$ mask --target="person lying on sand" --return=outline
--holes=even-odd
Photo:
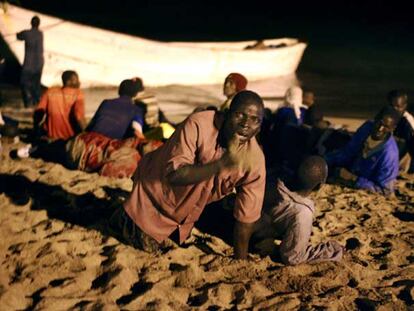
[[[160,141],[147,141],[142,133],[143,123],[143,110],[134,104],[132,99],[138,91],[137,85],[131,80],[123,80],[118,88],[119,97],[111,100],[104,100],[99,107],[88,126],[86,131],[66,141],[62,140],[51,142],[38,142],[34,146],[28,145],[17,150],[17,157],[23,158],[29,156],[60,163],[71,169],[77,169],[88,172],[97,172],[103,176],[119,178],[130,178],[135,171],[143,152],[148,152],[162,145]]]
[[[352,137],[351,141],[343,148],[327,154],[325,158],[330,168],[332,180],[353,187],[382,193],[386,195],[390,194],[394,192],[394,186],[399,170],[399,156],[397,144],[392,134],[400,119],[400,113],[391,107],[387,106],[376,117],[374,121],[366,121],[356,132]]]
[[[164,241],[177,235],[179,244],[185,241],[206,205],[219,200],[236,190],[235,208],[233,214],[236,220],[234,230],[234,256],[238,259],[247,259],[249,240],[255,223],[260,217],[263,201],[266,174],[264,156],[255,138],[260,129],[264,107],[261,97],[256,93],[249,91],[241,91],[234,98],[227,112],[206,111],[192,114],[180,124],[171,138],[160,148],[144,156],[133,178],[134,182],[133,190],[123,208],[117,209],[109,222],[110,230],[119,233],[124,242],[144,251],[155,252],[161,249]]]
[[[143,134],[143,130],[144,114],[142,109],[134,104],[133,99],[139,91],[139,87],[132,79],[126,79],[121,82],[118,92],[119,97],[111,100],[104,100],[99,107],[88,126],[85,132],[78,135],[73,139],[69,140],[66,145],[68,166],[72,168],[78,169],[89,172],[97,172],[103,176],[122,178],[130,178],[135,171],[138,164],[141,158],[141,154],[137,150],[139,146],[147,143]],[[149,145],[157,147],[161,145],[161,142],[155,143],[153,142]]]
[[[223,111],[229,109],[230,104],[234,96],[239,92],[246,89],[248,82],[248,81],[245,76],[239,73],[230,73],[225,79],[223,86],[223,93],[226,97],[227,98],[224,103],[220,106],[220,110]]]
[[[48,139],[52,140],[63,139],[68,139],[86,128],[84,96],[80,88],[80,83],[78,75],[75,71],[63,71],[62,77],[63,87],[53,87],[48,89],[42,97],[34,113],[34,129],[38,136],[46,135]]]
[[[335,241],[327,241],[313,246],[309,243],[312,230],[313,215],[315,211],[315,204],[308,196],[313,192],[319,190],[320,186],[325,183],[328,172],[328,168],[324,158],[317,156],[309,156],[303,160],[298,169],[295,178],[289,185],[285,185],[280,179],[275,182],[268,182],[266,186],[264,205],[261,218],[256,225],[254,236],[260,239],[282,239],[278,252],[283,263],[290,265],[296,265],[302,263],[312,263],[324,261],[338,261],[342,258],[344,247]]]

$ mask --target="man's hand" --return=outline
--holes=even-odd
[[[339,177],[345,181],[354,182],[356,181],[358,177],[350,172],[350,171],[344,168],[341,168],[339,171]]]
[[[240,145],[240,140],[238,136],[239,135],[235,135],[229,142],[228,148],[222,159],[224,167],[239,167],[247,171],[251,170],[254,166],[254,161],[253,157],[251,153],[247,147],[247,144]]]

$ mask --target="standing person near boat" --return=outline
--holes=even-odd
[[[224,111],[229,108],[229,107],[234,96],[239,92],[246,89],[248,81],[245,76],[239,73],[230,73],[226,78],[224,82],[223,89],[223,93],[226,97],[227,98],[224,103],[220,106],[220,111]]]
[[[43,33],[39,30],[40,20],[39,16],[34,16],[31,20],[31,29],[22,31],[17,34],[17,39],[25,42],[25,55],[20,80],[24,105],[27,108],[35,106],[39,102],[41,94],[41,77],[44,63],[43,48]]]
[[[207,111],[192,114],[180,124],[173,135],[162,147],[144,156],[133,178],[134,182],[132,193],[122,208],[118,209],[110,219],[110,228],[116,233],[121,234],[121,239],[137,248],[150,252],[160,251],[163,243],[170,238],[177,239],[180,244],[185,241],[206,205],[219,200],[236,190],[235,208],[233,214],[236,220],[234,231],[234,257],[241,259],[247,258],[249,241],[255,223],[260,217],[263,200],[266,174],[265,170],[264,155],[255,138],[260,129],[264,108],[262,99],[256,93],[249,91],[242,91],[233,98],[229,110],[225,112]]]

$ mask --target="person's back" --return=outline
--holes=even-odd
[[[25,54],[23,66],[23,69],[28,71],[33,72],[41,71],[43,67],[44,62],[43,53],[43,33],[39,29],[35,28],[31,28],[31,29],[20,32],[17,36],[19,40],[24,40],[25,44]]]
[[[283,107],[279,109],[278,109],[275,115],[274,120],[274,126],[278,128],[281,128],[286,125],[301,125],[303,122],[304,117],[305,113],[306,110],[304,108],[300,108],[300,117],[298,118],[295,114],[295,112],[293,108],[289,107]]]
[[[122,96],[118,98],[109,100],[104,100],[99,107],[86,131],[96,132],[113,139],[120,139],[133,136],[133,133],[131,125],[133,121],[135,121],[142,125],[143,123],[143,113],[141,108],[133,104],[132,99],[127,96]]]
[[[68,87],[60,88],[62,87],[55,87],[49,89],[42,98],[37,109],[41,109],[44,108],[47,115],[46,122],[46,129],[48,136],[53,139],[67,139],[75,135],[75,131],[72,121],[73,118],[81,118],[84,113],[84,108],[77,103],[84,100],[84,96],[81,90]]]
[[[259,239],[274,238],[278,238],[282,240],[279,250],[280,259],[286,264],[295,265],[302,263],[312,263],[324,261],[339,261],[342,257],[344,248],[340,244],[335,241],[330,241],[322,242],[314,246],[309,243],[312,231],[313,217],[315,210],[315,204],[309,196],[312,192],[317,191],[326,179],[328,170],[326,162],[320,156],[311,156],[304,159],[299,166],[293,179],[288,186],[280,180],[275,181],[271,180],[267,180],[263,210],[261,219],[256,224],[256,235]]]
[[[126,79],[121,82],[118,89],[119,98],[103,101],[92,119],[87,129],[88,132],[95,132],[112,139],[121,139],[134,136],[134,134],[139,137],[141,137],[143,130],[144,117],[142,108],[135,105],[133,99],[142,88],[142,84],[133,79]]]
[[[75,135],[75,133],[84,129],[84,96],[82,92],[79,88],[80,85],[79,78],[76,72],[72,71],[65,71],[62,75],[63,87],[54,87],[47,90],[47,91],[42,97],[35,111],[34,118],[34,123],[35,127],[39,126],[43,119],[46,118],[43,124],[43,127],[46,132],[48,137],[52,139],[67,139]]]
[[[43,48],[43,33],[39,30],[40,20],[38,16],[34,16],[31,20],[32,29],[19,32],[16,36],[18,40],[23,40],[25,43],[25,54],[23,66],[20,79],[23,100],[25,107],[30,107],[35,105],[39,102],[41,94],[41,76],[44,63]]]

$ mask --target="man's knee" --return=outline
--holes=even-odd
[[[157,253],[161,251],[161,245],[154,239],[141,230],[133,221],[128,215],[125,211],[123,207],[118,207],[118,209],[114,212],[109,221],[109,228],[111,233],[114,233],[115,237],[121,240],[126,244],[133,246],[134,248],[142,250],[149,253]]]

